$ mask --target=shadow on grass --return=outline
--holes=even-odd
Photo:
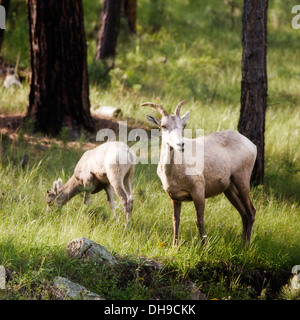
[[[191,272],[190,278],[191,276],[192,281],[197,281],[201,280],[203,287],[207,286],[213,293],[213,290],[224,290],[225,287],[228,293],[232,294],[235,290],[237,294],[242,296],[242,297],[246,295],[248,299],[258,299],[263,296],[266,299],[276,299],[282,288],[287,283],[291,276],[289,270],[280,271],[276,271],[261,269],[253,269],[249,270],[232,264],[219,263],[218,266],[205,263],[199,263]],[[217,287],[222,283],[222,289]],[[238,284],[239,289],[236,288]]]
[[[269,168],[266,169],[265,178],[264,188],[266,193],[270,195],[274,195],[281,200],[290,200],[294,202],[300,202],[300,164],[295,161],[293,162],[288,159],[288,155],[284,154],[279,154],[276,158],[276,163],[275,167],[271,162],[275,160],[273,159],[266,160],[270,162]]]

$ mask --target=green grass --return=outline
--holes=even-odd
[[[19,133],[18,140],[10,140],[8,135],[1,135],[0,202],[0,263],[15,273],[8,284],[11,289],[4,294],[4,298],[16,299],[39,298],[51,298],[45,286],[57,275],[65,276],[110,299],[187,298],[188,294],[184,282],[185,277],[191,276],[209,298],[223,298],[242,299],[257,298],[238,277],[228,279],[223,275],[205,278],[205,270],[197,271],[201,265],[218,266],[223,265],[252,270],[257,269],[279,271],[289,270],[300,261],[299,199],[300,181],[299,109],[300,73],[298,32],[290,27],[290,8],[278,1],[270,2],[268,58],[269,92],[266,120],[266,175],[264,185],[250,190],[257,212],[252,245],[246,249],[241,242],[242,226],[240,216],[223,195],[207,200],[205,212],[206,246],[201,248],[197,231],[193,203],[184,204],[181,217],[179,248],[172,247],[172,213],[171,202],[163,190],[154,165],[137,165],[134,183],[135,203],[131,226],[126,229],[121,205],[116,206],[120,216],[119,222],[112,219],[104,192],[94,196],[92,206],[84,207],[81,195],[76,197],[59,211],[46,211],[45,192],[59,176],[67,181],[81,155],[84,142],[75,147],[66,144],[62,147],[55,143],[44,144],[38,135],[30,138]],[[239,116],[241,68],[240,20],[242,11],[236,12],[236,25],[234,29],[223,1],[164,1],[165,5],[160,7],[159,15],[155,13],[154,1],[139,0],[138,23],[139,38],[129,38],[123,29],[120,34],[115,69],[110,72],[109,77],[103,75],[103,67],[93,62],[100,6],[96,0],[84,1],[90,77],[90,104],[114,105],[121,108],[125,116],[141,121],[150,110],[138,107],[143,101],[158,100],[170,111],[182,99],[189,100],[183,111],[191,110],[190,128],[203,128],[206,133],[230,128],[236,129]],[[73,262],[66,256],[66,245],[76,237],[87,237],[106,247],[121,258],[123,262],[116,270]],[[10,16],[2,54],[7,61],[14,63],[19,52],[21,52],[20,66],[27,71],[29,66],[28,41],[26,29],[25,3],[18,1],[11,5],[14,14]],[[27,107],[29,90],[28,81],[24,81],[22,89],[0,89],[0,113],[24,113]],[[160,273],[154,273],[150,282],[143,277],[133,261],[140,256],[163,261],[175,273],[167,277]],[[23,171],[17,165],[26,152],[29,156],[29,164]],[[290,297],[287,289],[282,291],[281,298]],[[46,145],[46,150],[37,149],[39,145]],[[153,24],[157,31],[153,32]]]

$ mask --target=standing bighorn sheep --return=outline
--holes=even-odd
[[[116,213],[114,201],[114,190],[122,202],[125,212],[126,220],[129,221],[132,213],[133,205],[132,184],[136,160],[136,156],[133,150],[125,144],[121,142],[107,142],[93,149],[85,152],[77,164],[71,178],[63,185],[61,178],[54,182],[52,191],[47,191],[47,200],[48,205],[54,204],[58,206],[62,206],[81,191],[85,191],[84,203],[87,204],[89,200],[90,194],[94,194],[104,189],[106,192],[109,205],[116,218]]]
[[[148,114],[146,120],[162,129],[162,143],[160,159],[157,170],[157,173],[161,180],[164,189],[172,200],[173,208],[173,212],[174,234],[173,243],[178,245],[181,206],[181,202],[186,201],[193,201],[196,209],[196,221],[203,244],[205,239],[204,228],[204,217],[205,199],[222,193],[222,191],[237,210],[238,210],[241,216],[243,225],[243,235],[245,240],[250,242],[255,216],[255,210],[250,199],[250,179],[257,153],[257,149],[255,145],[244,136],[233,130],[227,130],[213,133],[198,139],[189,139],[183,138],[183,130],[189,117],[189,112],[180,118],[180,109],[186,103],[183,101],[178,104],[175,111],[175,115],[169,115],[165,109],[160,105],[147,102],[141,106],[149,106],[159,111],[162,116],[161,121]],[[194,172],[186,175],[186,170],[191,168],[186,162],[184,158],[184,151],[187,147],[202,150],[203,164],[194,167]],[[175,163],[175,158],[181,155],[183,159],[181,163]]]

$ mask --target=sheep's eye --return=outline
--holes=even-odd
[[[164,130],[168,129],[165,127],[167,126],[162,125],[161,128]]]

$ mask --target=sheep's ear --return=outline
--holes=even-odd
[[[190,114],[190,112],[188,112],[183,116],[181,118],[184,122],[185,123],[189,120]]]
[[[62,184],[62,180],[61,179],[57,179],[59,180],[54,181],[53,186],[53,190],[55,194],[57,194],[59,189],[60,188]]]
[[[147,113],[146,117],[148,121],[152,124],[157,125],[155,126],[161,127],[161,121],[152,116],[148,114]]]
[[[57,181],[54,181],[53,184],[52,189],[56,194],[57,185]]]
[[[60,187],[61,189],[62,184],[62,180],[60,177],[57,181],[58,190]]]

